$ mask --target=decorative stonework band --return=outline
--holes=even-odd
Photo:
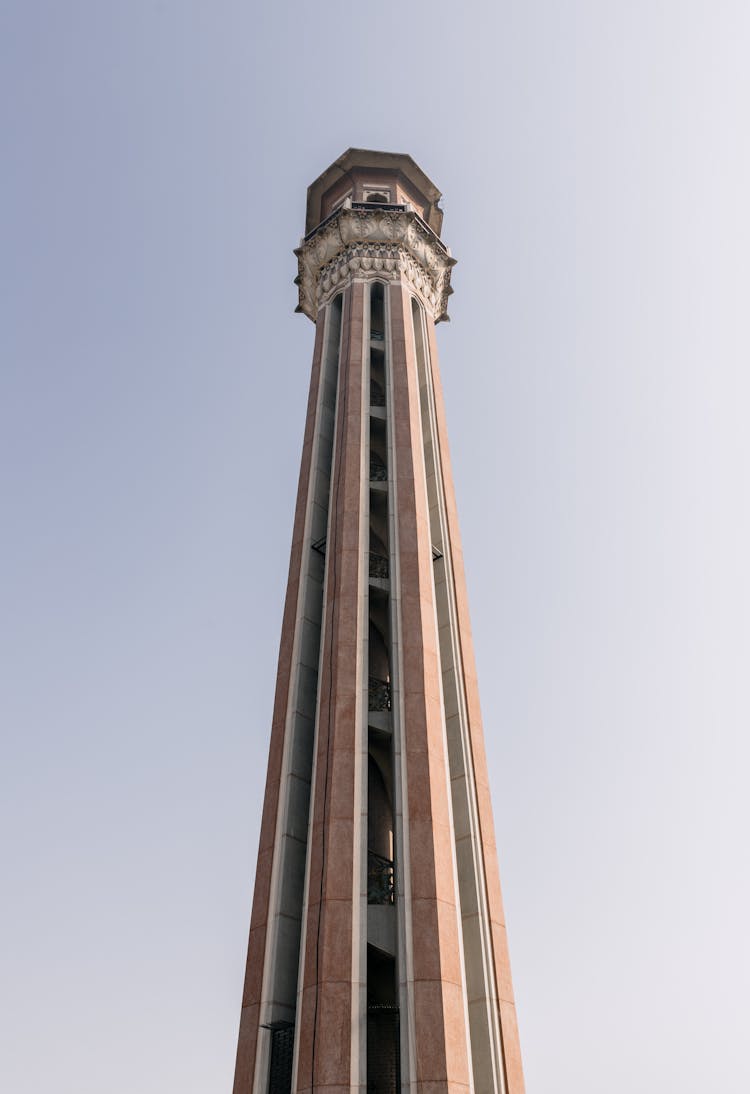
[[[315,322],[319,309],[352,278],[363,279],[407,280],[420,296],[435,322],[448,319],[447,300],[452,291],[450,284],[451,269],[456,263],[439,239],[413,210],[368,210],[341,208],[295,250],[300,270],[295,282],[299,287],[298,309]]]

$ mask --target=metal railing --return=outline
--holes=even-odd
[[[290,1094],[291,1088],[295,1028],[292,1023],[281,1022],[271,1025],[271,1054],[269,1072],[269,1094]]]
[[[379,678],[369,677],[368,690],[368,710],[373,712],[388,711],[391,709],[391,691],[389,682],[378,679]]]
[[[369,577],[379,579],[389,579],[389,560],[387,557],[371,552],[369,554]]]
[[[385,463],[377,453],[371,452],[370,457],[370,481],[387,481],[387,468]]]
[[[386,404],[385,395],[381,386],[376,382],[378,381],[371,380],[370,387],[370,402],[371,406],[385,406]]]
[[[370,1003],[367,1009],[367,1094],[397,1094],[401,1090],[400,1061],[400,1036],[399,1009],[396,1005]]]
[[[368,877],[367,881],[368,905],[389,905],[394,903],[395,897],[395,874],[393,861],[379,855],[372,850],[368,850]]]
[[[441,239],[416,210],[411,210],[410,215],[414,217],[415,221],[430,239],[444,254],[448,254],[448,249]],[[351,209],[361,212],[373,212],[379,210],[406,211],[406,207],[402,205],[392,205],[378,202],[368,203],[352,203]],[[308,242],[329,223],[345,211],[351,211],[342,206],[329,213],[320,223],[304,236],[303,243]]]
[[[366,201],[356,202],[353,201],[350,208],[355,209],[369,211],[383,210],[390,211],[406,211],[406,205],[402,203],[391,203],[376,201]]]
[[[342,208],[341,206],[331,211],[323,220],[304,236],[303,242],[307,242],[311,239],[329,223],[341,213]]]

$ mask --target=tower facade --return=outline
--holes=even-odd
[[[349,149],[308,190],[306,234],[298,249],[299,310],[315,322],[316,335],[282,634],[233,1094],[280,1094],[320,1092],[523,1094],[524,1089],[507,947],[467,600],[438,366],[434,324],[446,318],[453,257],[441,241],[440,192],[409,156]]]

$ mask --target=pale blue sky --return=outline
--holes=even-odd
[[[0,594],[3,882],[0,909],[0,1089],[9,1094],[230,1094],[282,602],[314,331],[295,309],[293,249],[303,229],[306,185],[349,145],[409,152],[444,191],[444,237],[458,259],[450,314],[439,339],[473,617],[522,1043],[529,1094],[747,1094],[750,888],[747,874],[750,665],[750,308],[750,7],[742,0],[593,0],[365,5],[173,0],[0,0],[0,483],[3,524]]]

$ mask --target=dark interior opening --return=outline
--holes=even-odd
[[[396,990],[395,963],[393,958],[368,945],[367,952],[368,959],[367,1068],[367,1094],[396,1094],[400,1089],[400,1048],[399,1015]]]
[[[294,1027],[293,1023],[280,1022],[271,1027],[271,1049],[269,1087],[269,1094],[290,1094],[291,1090],[294,1041]]]

